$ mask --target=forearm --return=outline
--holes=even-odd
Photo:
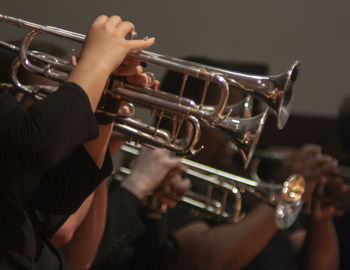
[[[108,77],[110,72],[104,68],[104,66],[97,63],[85,63],[83,59],[69,75],[68,81],[73,82],[77,84],[83,88],[89,99],[91,106],[92,110],[95,111]]]
[[[304,244],[303,250],[304,250],[302,259],[302,269],[309,270],[327,270],[338,269],[339,265],[339,253],[338,240],[335,228],[331,219],[327,220],[318,222],[311,219]]]
[[[85,218],[87,214],[94,199],[95,192],[94,192],[87,198],[79,209],[67,219],[67,220],[54,235],[51,240],[52,243],[57,247],[64,245],[70,242],[74,234],[77,229],[81,224]]]
[[[101,168],[103,164],[106,155],[106,151],[108,146],[113,127],[113,123],[109,125],[99,125],[99,134],[98,138],[95,139],[84,144],[84,146],[87,151],[95,162],[98,168]]]
[[[85,218],[74,235],[69,244],[63,247],[64,254],[69,268],[73,270],[78,269],[80,270],[85,269],[89,269],[94,259],[102,237],[105,225],[107,206],[107,184],[104,180],[96,190],[93,201]]]
[[[189,246],[184,246],[184,250],[180,258],[179,270],[190,266],[193,269],[240,269],[250,262],[265,246],[278,229],[275,218],[274,210],[269,206],[265,204],[261,204],[244,218],[239,224],[229,224],[216,227],[196,237]]]

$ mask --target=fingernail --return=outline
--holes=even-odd
[[[120,108],[118,112],[119,115],[123,116],[127,116],[129,112],[129,110],[127,106],[124,106]]]

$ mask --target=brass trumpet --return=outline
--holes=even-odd
[[[181,158],[184,173],[192,179],[198,179],[199,183],[207,185],[204,194],[199,193],[192,190],[181,198],[181,201],[192,208],[195,212],[210,219],[221,220],[234,223],[239,222],[244,216],[241,212],[242,199],[241,192],[250,192],[263,201],[270,204],[275,208],[276,222],[280,228],[287,228],[294,222],[300,211],[303,203],[304,185],[304,178],[300,175],[292,175],[280,185],[269,184],[262,182],[257,182],[253,180],[216,169],[184,158]],[[139,155],[139,148],[130,144],[122,146],[121,150],[134,156]],[[131,173],[130,169],[126,167],[122,167],[115,174],[117,179],[121,180],[127,175]],[[215,189],[221,190],[222,196],[220,199],[214,198],[213,194]]]
[[[141,50],[132,53],[128,56],[134,57],[142,61],[172,70],[183,73],[183,82],[178,96],[161,91],[153,91],[152,89],[139,87],[122,82],[116,81],[111,90],[105,90],[125,101],[150,109],[159,120],[156,126],[152,127],[146,124],[138,122],[129,117],[116,117],[117,129],[136,141],[158,147],[164,147],[183,155],[192,155],[196,153],[195,147],[200,135],[200,122],[212,126],[218,126],[226,130],[239,131],[240,137],[233,135],[240,149],[245,148],[243,156],[244,162],[248,164],[258,138],[244,122],[245,120],[230,118],[231,109],[224,113],[229,93],[229,85],[234,85],[243,92],[261,99],[272,108],[278,117],[278,126],[282,128],[288,117],[287,109],[292,96],[293,84],[296,78],[298,63],[296,62],[285,74],[269,77],[265,77],[228,71]],[[37,88],[27,88],[18,81],[16,73],[20,64],[30,71],[57,81],[64,81],[73,67],[71,62],[41,52],[28,50],[31,42],[38,34],[45,33],[82,43],[85,39],[85,35],[50,26],[44,26],[16,18],[0,14],[0,21],[31,30],[23,40],[20,48],[1,41],[0,46],[13,50],[19,51],[20,58],[13,64],[12,75],[15,85],[35,98],[42,98],[46,96],[46,92]],[[192,100],[183,96],[183,92],[188,76],[200,78],[205,81],[201,102],[197,104]],[[220,90],[218,91],[219,100],[212,110],[207,110],[204,102],[207,89],[210,83],[218,84]],[[159,123],[163,117],[177,119],[177,126],[170,132],[159,129]],[[191,127],[191,133],[182,138],[178,137],[181,126],[187,121]],[[258,120],[253,120],[258,123],[254,129],[260,134],[264,121],[266,114],[261,114]]]

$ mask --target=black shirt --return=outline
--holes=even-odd
[[[111,160],[108,153],[102,169],[98,169],[81,144],[98,136],[98,127],[87,96],[79,86],[73,83],[65,83],[54,93],[43,100],[38,102],[26,110],[12,97],[6,94],[0,95],[0,211],[0,269],[59,269],[60,265],[56,252],[50,245],[48,241],[66,218],[78,208],[83,201],[104,178],[108,175],[112,168]]]
[[[91,270],[102,270],[117,269],[132,270],[165,269],[169,270],[171,265],[177,258],[179,247],[176,241],[168,232],[166,214],[161,218],[151,218],[147,216],[147,210],[142,205],[142,203],[134,194],[120,186],[116,181],[112,181],[109,190],[107,217],[105,230],[93,265]]]

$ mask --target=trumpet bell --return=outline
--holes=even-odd
[[[300,175],[294,174],[296,175],[292,175],[283,183],[283,187],[281,193],[281,199],[285,201],[289,201],[292,202],[303,199],[302,198],[305,190],[305,182],[304,178]]]
[[[296,78],[298,62],[289,71],[282,75],[269,77],[241,73],[225,70],[142,50],[132,52],[127,56],[183,74],[182,84],[178,95],[170,95],[145,87],[139,87],[119,81],[110,89],[105,89],[105,93],[121,100],[137,104],[156,113],[160,119],[164,116],[172,116],[179,123],[175,130],[174,136],[168,136],[163,131],[159,132],[158,127],[149,127],[145,125],[138,125],[133,121],[125,121],[125,119],[119,119],[120,126],[130,138],[136,138],[137,142],[145,142],[156,147],[165,147],[183,155],[194,154],[198,151],[194,149],[199,136],[199,121],[206,123],[211,126],[230,131],[235,135],[230,135],[242,155],[246,167],[249,162],[258,140],[266,117],[266,113],[256,119],[257,125],[248,125],[244,120],[240,120],[240,124],[224,112],[229,96],[229,86],[235,86],[246,94],[262,99],[278,115],[278,127],[283,128],[289,116],[289,107],[292,96],[293,85]],[[46,26],[0,14],[0,21],[31,30],[22,41],[20,48],[15,48],[2,42],[0,45],[19,52],[22,65],[29,70],[56,81],[64,81],[73,67],[71,62],[45,54],[28,50],[33,39],[39,34],[48,34],[83,43],[86,37],[85,35],[50,26]],[[184,98],[183,94],[188,77],[198,78],[205,83],[201,93],[200,103],[196,104],[191,100]],[[213,111],[204,110],[208,86],[213,83],[220,89],[215,93],[218,99]],[[178,139],[177,135],[183,121],[189,121],[193,128],[194,133],[188,135],[185,141]],[[32,95],[43,94],[48,91],[41,91],[35,88],[26,88]],[[16,84],[19,88],[23,87],[18,81]],[[175,146],[174,142],[181,142]],[[246,113],[250,113],[248,108]]]
[[[272,184],[264,182],[259,182],[237,175],[222,171],[188,159],[182,158],[181,161],[184,166],[183,171],[189,178],[196,181],[196,190],[192,189],[192,191],[184,195],[180,200],[187,205],[194,208],[194,212],[202,216],[212,219],[230,222],[238,222],[244,217],[244,213],[241,213],[242,207],[242,198],[241,193],[245,192],[249,192],[258,198],[274,207],[275,211],[277,225],[281,228],[287,228],[294,222],[300,212],[303,201],[303,195],[305,187],[304,178],[300,175],[292,175],[281,185]],[[125,145],[120,149],[124,152],[135,156],[139,154],[139,149],[132,145]],[[131,170],[122,168],[120,172],[124,175],[130,174]],[[219,197],[214,195],[221,195]]]
[[[233,143],[237,147],[237,151],[241,154],[245,169],[247,168],[251,160],[260,137],[262,131],[266,121],[267,115],[267,109],[265,112],[256,116],[248,118],[237,118],[229,117],[216,127],[214,127],[218,129],[228,136]]]
[[[275,102],[273,99],[269,101],[269,106],[274,109],[272,110],[276,113],[278,122],[277,123],[278,128],[281,129],[284,127],[289,117],[291,108],[293,93],[293,87],[297,77],[299,67],[299,63],[298,61],[293,64],[290,70],[280,76],[276,76],[276,78],[272,77],[271,78],[272,81],[275,81],[276,87],[283,90],[281,94],[279,102]]]
[[[297,78],[299,66],[300,66],[299,61],[296,61],[288,71],[282,74],[273,76],[261,76],[245,74],[221,69],[210,67],[210,70],[216,71],[227,80],[228,84],[234,86],[238,89],[249,95],[251,95],[263,101],[274,112],[277,117],[277,125],[279,129],[282,129],[285,125],[289,117],[290,111],[290,107],[293,95],[293,90],[294,84]]]
[[[283,229],[287,228],[293,224],[297,217],[302,207],[305,188],[305,182],[304,178],[300,175],[295,174],[290,176],[284,183],[279,197],[277,205],[275,209],[275,213],[277,218],[276,220],[279,227]]]

